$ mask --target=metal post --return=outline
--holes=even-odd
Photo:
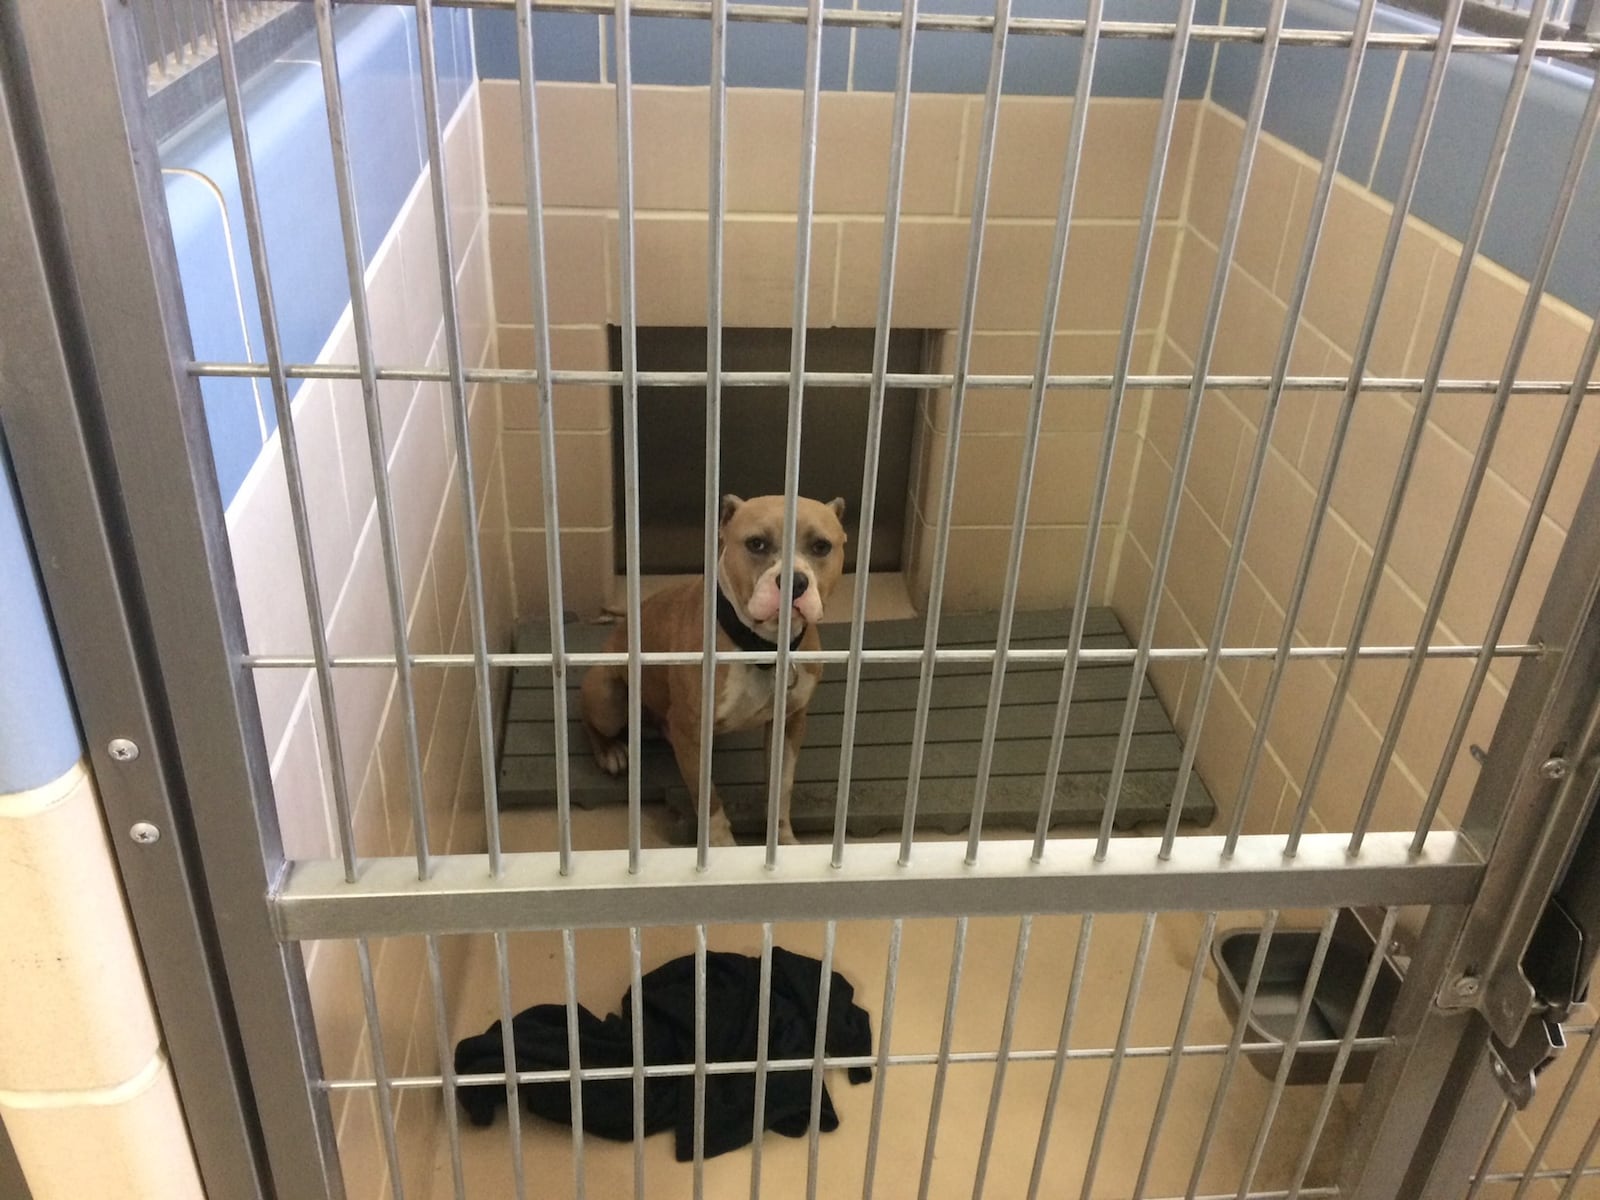
[[[41,573],[103,812],[109,828],[119,834],[141,820],[169,833],[154,844],[139,845],[120,835],[111,839],[153,998],[165,1020],[165,1043],[202,1179],[214,1194],[261,1200],[266,1184],[246,1074],[198,864],[198,848],[180,813],[182,796],[174,746],[156,731],[168,721],[158,691],[151,689],[144,611],[134,583],[134,567],[120,536],[123,519],[118,494],[97,477],[92,465],[104,448],[88,354],[68,350],[82,345],[84,327],[72,280],[52,270],[46,251],[65,237],[49,196],[49,174],[33,97],[19,58],[22,36],[12,8],[0,10],[0,259],[8,297],[0,316],[0,415],[31,532],[50,553],[39,556]],[[106,746],[118,736],[142,748],[133,761],[113,761]],[[12,1195],[2,1170],[0,1194]]]
[[[48,157],[63,244],[83,322],[81,372],[98,380],[116,380],[118,403],[105,405],[85,397],[85,407],[115,474],[127,521],[115,537],[134,563],[148,613],[147,648],[159,661],[161,682],[173,700],[167,722],[176,755],[166,761],[184,804],[174,815],[174,839],[198,846],[215,915],[216,941],[264,1136],[261,1143],[277,1194],[306,1198],[343,1195],[327,1102],[310,1083],[321,1075],[299,947],[279,945],[264,897],[277,885],[284,863],[252,681],[243,663],[246,642],[198,388],[184,366],[192,357],[154,148],[142,117],[147,80],[133,13],[122,5],[75,1],[10,9],[33,72],[42,151]]]

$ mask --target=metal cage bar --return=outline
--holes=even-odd
[[[450,1180],[454,1200],[466,1200],[466,1189],[460,1131],[460,1117],[457,1108],[457,1088],[449,1026],[443,973],[437,935],[429,935],[424,938],[429,992],[434,1018],[435,1048],[438,1056],[442,1086],[442,1102],[450,1162]],[[513,1102],[507,1112],[520,1113]]]
[[[1053,1048],[1014,1049],[1002,1057],[998,1051],[951,1051],[949,1066],[960,1066],[1063,1061],[1067,1063],[1110,1061],[1114,1054],[1113,1047],[1091,1047],[1068,1051],[1064,1058]],[[501,1083],[512,1076],[521,1084],[568,1083],[571,1073],[564,1069],[477,1073],[456,1076],[457,1087]],[[442,1075],[391,1076],[387,1085],[394,1091],[420,1090],[443,1091]],[[643,1074],[646,1079],[694,1079],[694,1062],[646,1064]],[[378,1082],[372,1077],[323,1080],[320,1088],[330,1094],[376,1090]],[[880,1059],[873,1055],[825,1055],[822,1061],[825,1070],[874,1066]],[[768,1059],[769,1073],[811,1073],[818,1060],[809,1054],[801,1059]],[[1225,1058],[1231,1047],[1224,1043],[1187,1044],[1180,1052],[1181,1059]],[[750,1074],[757,1064],[752,1060],[720,1060],[707,1064],[707,1075]],[[1173,1053],[1170,1044],[1129,1046],[1124,1053],[1125,1060],[1166,1059]],[[885,1061],[891,1066],[937,1066],[938,1054],[931,1052],[891,1054]],[[586,1068],[581,1073],[585,1081],[630,1080],[634,1069],[630,1067]],[[1240,1055],[1272,1055],[1280,1052],[1283,1044],[1276,1041],[1242,1042]],[[1386,1035],[1353,1040],[1352,1050],[1371,1051],[1395,1045],[1395,1038]],[[1336,1052],[1342,1043],[1336,1039],[1302,1040],[1301,1049]]]
[[[1266,107],[1288,4],[1287,0],[1274,0],[1268,8],[1268,24],[1253,86],[1226,215],[1217,250],[1217,262],[1194,356],[1195,380],[1188,397],[1172,467],[1172,476],[1151,572],[1138,643],[1113,759],[1099,836],[1102,847],[1111,839],[1146,675],[1177,532],[1189,467],[1206,391],[1205,384],[1217,338],[1250,181],[1266,113]],[[1181,796],[1171,805],[1167,825],[1174,829],[1181,809]],[[1219,644],[1226,631],[1219,603],[1219,619],[1212,633]],[[1176,791],[1186,787],[1186,773],[1180,768]],[[1198,735],[1187,738],[1191,748],[1198,749]],[[1123,334],[1130,338],[1134,327],[1130,321]],[[1242,537],[1231,548],[1242,554]],[[1207,662],[1215,662],[1209,644]]]
[[[1110,1059],[1100,1107],[1083,1174],[1080,1194],[1081,1200],[1090,1200],[1110,1125],[1111,1114],[1146,971],[1158,914],[1152,911],[1145,914],[1130,976],[1114,1048]]]
[[[1069,1057],[1071,1038],[1086,973],[1094,925],[1094,913],[1086,913],[1080,921],[1071,975],[1054,1056],[1054,1064],[1041,1119],[1030,1176],[1027,1200],[1037,1200],[1044,1180],[1045,1164]]]
[[[711,38],[708,208],[709,212],[708,245],[707,355],[703,569],[704,593],[703,597],[699,769],[696,785],[697,847],[699,865],[703,868],[709,863],[712,787],[711,771],[718,641],[716,606],[720,533],[720,480],[723,325],[722,311],[724,244],[727,36],[726,0],[713,0],[710,32]],[[696,1197],[703,1187],[703,1160],[696,1157]]]
[[[1196,757],[1232,608],[1283,392],[1290,375],[1295,345],[1357,92],[1366,41],[1376,8],[1375,0],[1362,0],[1354,21],[1355,40],[1351,46],[1310,210],[1300,260],[1287,304],[1283,333],[1280,337],[1257,437],[1241,496],[1240,509],[1218,599],[1216,617],[1208,638],[1208,653],[1201,672],[1163,842],[1163,854],[1170,853]],[[1242,832],[1246,811],[1243,789],[1237,798],[1228,834],[1234,842]],[[1264,703],[1260,719],[1263,729],[1270,716]]]
[[[315,0],[318,52],[327,117],[357,357],[384,572],[402,722],[406,768],[418,877],[426,879],[432,868],[423,783],[422,758],[408,635],[409,627],[393,497],[389,479],[361,239],[339,72],[331,0]]]
[[[282,348],[249,138],[234,53],[234,37],[228,0],[211,0],[225,104],[233,149],[274,407],[276,412],[301,584],[305,600],[317,688],[322,706],[321,734],[327,747],[335,813],[336,845],[348,880],[357,876],[353,814],[328,645],[326,613],[317,572],[293,409],[282,367]]]
[[[820,1178],[819,1169],[821,1120],[825,1073],[826,1048],[835,954],[837,922],[826,921],[823,930],[823,950],[820,969],[813,1056],[814,1062],[810,1075],[806,1192],[807,1200],[816,1200]]]
[[[1484,862],[1461,833],[1434,832],[1419,856],[1410,853],[1410,832],[1371,834],[1360,856],[1350,856],[1342,834],[1308,835],[1294,858],[1283,856],[1280,838],[1266,834],[1243,839],[1226,859],[1221,836],[1184,837],[1166,862],[1156,858],[1159,838],[1115,838],[1104,859],[1094,859],[1094,839],[1052,839],[1042,860],[1033,862],[1026,841],[997,841],[975,867],[967,864],[960,843],[924,842],[917,866],[902,867],[892,845],[863,842],[841,869],[830,866],[827,846],[790,846],[791,870],[771,871],[757,847],[728,847],[717,857],[724,865],[711,880],[695,867],[693,850],[653,850],[654,868],[632,873],[622,851],[585,851],[582,871],[563,877],[554,853],[508,854],[501,879],[485,880],[480,856],[444,856],[429,881],[417,881],[401,859],[373,860],[354,885],[346,884],[336,862],[308,861],[295,864],[273,906],[277,933],[288,940],[412,933],[744,922],[756,913],[765,921],[1048,913],[1464,903],[1473,898],[1485,872]]]
[[[1290,1189],[1291,1196],[1302,1191],[1335,1101],[1378,977],[1387,955],[1400,913],[1399,907],[1392,907],[1387,910],[1378,930],[1363,978],[1351,1007],[1344,1036],[1340,1040],[1318,1108],[1305,1141],[1305,1146],[1296,1167]],[[1307,1044],[1302,1042],[1300,1048],[1305,1049]]]
[[[388,1172],[389,1191],[394,1200],[404,1200],[405,1193],[394,1104],[370,950],[367,938],[357,938],[356,947],[362,1000],[370,1053],[376,1085],[375,1092],[381,1139]]]
[[[560,528],[553,383],[550,369],[553,363],[548,302],[548,277],[543,215],[543,186],[539,138],[532,7],[523,0],[515,11],[519,74],[519,112],[527,208],[531,304],[533,311],[535,361],[539,364],[538,397],[541,463],[541,502],[545,525],[545,544],[557,802],[558,846],[566,870],[571,870],[572,832],[567,679]],[[498,813],[493,815],[498,846]]]
[[[577,1200],[583,1200],[586,1194],[585,1148],[582,1083],[585,1077],[581,1062],[577,992],[577,961],[574,930],[562,929],[561,936],[568,1069],[567,1073],[571,1111],[572,1172],[574,1193]],[[630,949],[633,953],[633,961],[637,963],[637,945],[636,932],[631,931]],[[636,1060],[642,1056],[635,1046]]]
[[[693,1194],[696,1200],[703,1200],[705,1184],[705,1123],[707,1074],[707,944],[706,925],[696,925],[695,941],[694,1062],[693,1128]]]
[[[1514,66],[1501,117],[1442,312],[1439,329],[1424,376],[1425,386],[1417,401],[1380,526],[1372,547],[1372,561],[1353,612],[1346,656],[1341,659],[1331,695],[1306,772],[1299,806],[1291,822],[1285,845],[1291,855],[1301,838],[1343,708],[1355,665],[1349,651],[1359,645],[1374,606],[1424,433],[1456,320],[1489,217],[1531,71],[1537,22],[1533,23]],[[1370,786],[1354,825],[1357,835],[1363,830],[1376,804],[1377,790]],[[1451,540],[1464,536],[1465,521],[1471,514],[1466,495],[1457,518]],[[1494,425],[1490,423],[1480,458],[1492,447]],[[1451,564],[1448,553],[1440,569],[1447,582]],[[1549,0],[1534,0],[1542,16]]]
[[[181,370],[196,377],[267,378],[265,364],[198,360],[184,363]],[[704,388],[710,376],[703,370],[637,370],[633,377],[641,387]],[[539,382],[540,368],[479,367],[465,371],[468,382],[534,386]],[[802,381],[807,387],[866,389],[873,383],[871,371],[805,371]],[[789,372],[726,369],[720,375],[721,386],[736,388],[786,386],[793,378]],[[619,387],[624,375],[616,370],[552,368],[549,373],[553,383]],[[283,370],[289,378],[359,379],[359,367],[347,363],[288,363]],[[884,384],[892,389],[953,387],[953,372],[886,372]],[[1194,372],[1128,373],[1127,386],[1132,389],[1187,389],[1194,384]],[[1048,376],[1045,383],[1050,390],[1105,390],[1114,378],[1110,373],[1063,373]],[[1030,389],[1034,380],[1033,374],[973,373],[967,377],[967,390]],[[419,364],[378,368],[377,376],[381,381],[401,380],[448,383],[446,370]],[[1209,386],[1224,390],[1264,390],[1274,385],[1271,374],[1215,374],[1206,377]],[[1360,376],[1364,389],[1416,393],[1424,388],[1422,377],[1368,375]],[[1290,376],[1282,386],[1289,391],[1342,389],[1351,382],[1351,375]],[[1440,393],[1493,394],[1502,382],[1496,378],[1445,378],[1438,383]],[[1565,395],[1569,381],[1524,380],[1513,385],[1513,395]],[[1588,385],[1590,393],[1600,392],[1600,383]]]
[[[619,283],[621,306],[621,367],[627,634],[627,770],[629,819],[628,840],[631,870],[640,870],[642,850],[641,743],[642,730],[641,591],[638,435],[637,313],[635,265],[635,211],[633,197],[631,19],[631,0],[614,0],[616,95]]]
[[[992,33],[997,19],[983,14],[924,13],[916,19],[916,31]],[[807,16],[798,6],[756,3],[729,4],[729,20],[765,24],[804,24]],[[1081,37],[1085,23],[1084,18],[1010,17],[1006,23],[1010,33],[1048,37]],[[899,29],[902,20],[893,10],[828,10],[823,25],[848,28]],[[705,20],[711,0],[638,0],[634,6],[637,16]],[[1208,43],[1260,43],[1266,30],[1261,25],[1247,24],[1202,24],[1195,26],[1195,40]],[[1176,22],[1125,20],[1105,23],[1105,34],[1112,39],[1172,40]],[[1354,42],[1352,33],[1339,29],[1302,28],[1286,31],[1285,45],[1346,49]],[[1438,46],[1437,33],[1386,31],[1372,34],[1372,48],[1428,51]],[[1569,38],[1550,37],[1539,40],[1536,51],[1542,56],[1575,60],[1600,57],[1600,46]],[[1522,36],[1462,35],[1459,46],[1463,52],[1478,54],[1513,54],[1522,43]],[[537,0],[536,11],[604,15],[613,13],[612,0]],[[510,11],[517,0],[440,0],[439,6],[490,11]],[[393,4],[398,0],[347,0],[354,5]]]
[[[1600,115],[1600,87],[1591,92],[1546,231],[1546,235],[1506,355],[1501,384],[1484,422],[1467,480],[1441,558],[1414,645],[1414,655],[1394,699],[1391,713],[1351,835],[1352,850],[1357,850],[1369,824],[1421,674],[1422,653],[1435,632],[1465,539],[1467,531],[1510,401],[1507,385],[1516,377],[1562,239]],[[1520,540],[1507,575],[1519,581],[1527,558]],[[1543,496],[1537,506],[1530,501],[1528,517],[1535,530],[1543,512]],[[1434,356],[1442,373],[1445,334]],[[1440,761],[1438,772],[1447,775],[1454,756]],[[1564,451],[1566,438],[1560,435],[1552,442]],[[1545,0],[1534,0],[1536,14],[1544,11]],[[1531,552],[1531,536],[1525,549]]]
[[[644,1165],[644,1113],[645,1079],[644,1071],[645,1045],[643,1020],[644,1002],[642,979],[641,932],[637,926],[629,929],[630,993],[632,1003],[630,1028],[633,1060],[632,1084],[633,1124],[633,1175],[636,1200],[643,1200],[646,1189]],[[577,1022],[575,1007],[569,1009],[569,1029],[574,1028]],[[578,1160],[581,1166],[581,1146]]]
[[[941,1033],[918,1185],[917,1200],[926,1200],[931,1185],[944,1092],[951,1058],[951,1051],[968,929],[968,918],[964,915],[956,918],[953,930],[952,950]]]
[[[1049,825],[1045,812],[1054,801],[1083,643],[1101,528],[1115,460],[1118,430],[1128,385],[1137,322],[1166,169],[1195,8],[1194,0],[1180,0],[1163,90],[1144,201],[1137,234],[1115,365],[1109,381],[1110,394],[1101,442],[1094,489],[1086,519],[1085,538],[1074,595],[1068,647],[1041,796],[1041,814],[1034,840],[1034,859],[1041,857]],[[1102,836],[1097,855],[1102,855],[1108,836]],[[1103,828],[1109,829],[1109,814]]]
[[[1451,0],[1442,24],[1440,39],[1430,62],[1422,101],[1375,272],[1367,306],[1351,356],[1351,372],[1335,422],[1285,611],[1279,639],[1279,655],[1268,678],[1235,800],[1236,817],[1247,804],[1286,669],[1322,526],[1329,508],[1345,442],[1377,329],[1393,266],[1438,105],[1463,1]],[[1307,804],[1314,789],[1302,788]]]
[[[1289,1035],[1284,1041],[1284,1046],[1268,1099],[1264,1107],[1250,1155],[1240,1180],[1240,1194],[1248,1193],[1252,1186],[1266,1149],[1294,1060],[1298,1052],[1322,976],[1338,915],[1338,911],[1330,911],[1325,918],[1300,995]],[[1374,956],[1382,956],[1383,949],[1381,944],[1374,949]]]
[[[1251,1010],[1258,992],[1271,942],[1279,921],[1279,910],[1273,909],[1265,914],[1241,999],[1239,1015],[1236,1019],[1197,1149],[1186,1193],[1189,1200],[1195,1200],[1207,1156],[1216,1134],[1222,1111],[1243,1044]]]
[[[956,340],[956,350],[948,420],[951,432],[946,445],[928,593],[924,614],[925,630],[910,750],[910,762],[901,827],[900,861],[907,864],[911,859],[944,592],[946,582],[961,426],[977,302],[983,243],[987,215],[1006,48],[1006,24],[1012,0],[995,0],[996,4],[969,229],[968,253]]]
[[[764,1131],[766,1126],[765,1113],[766,1091],[769,1060],[774,933],[772,921],[763,922],[758,983],[757,1011],[758,1015],[757,1056],[754,1068],[755,1094],[752,1122],[752,1131]],[[752,1142],[750,1177],[751,1200],[760,1200],[762,1163],[762,1138],[758,1136]]]
[[[1132,1191],[1133,1200],[1143,1200],[1180,1067],[1183,1062],[1185,1041],[1201,986],[1204,980],[1208,956],[1213,943],[1218,916],[1217,912],[1208,912],[1203,923],[1182,1004],[1174,1031],[1169,1061],[1151,1118],[1146,1144]]]
[[[1023,982],[1033,918],[1030,914],[1023,914],[1019,920],[1013,966],[996,1054],[996,1062],[975,1173],[973,1189],[973,1200],[980,1200],[983,1193],[996,1130],[1008,1063],[1015,1032],[1017,1010]]]
[[[779,842],[786,834],[787,815],[783,808],[785,785],[793,780],[785,756],[786,727],[793,615],[794,566],[804,391],[803,381],[807,336],[818,112],[820,103],[823,0],[808,0],[800,149],[800,179],[797,205],[793,303],[790,330],[790,372],[788,391],[783,519],[780,546],[784,549],[779,570],[779,597],[771,722],[766,727],[768,772],[765,835],[767,866],[776,866]]]
[[[1428,657],[1440,659],[1473,658],[1484,652],[1495,658],[1536,659],[1548,655],[1549,647],[1540,641],[1502,644],[1435,644],[1427,648]],[[307,655],[242,654],[242,664],[257,669],[308,669],[314,661]],[[935,663],[989,664],[996,657],[995,649],[948,648],[935,651]],[[1048,648],[1008,650],[1008,658],[1015,663],[1060,664],[1070,660],[1069,650]],[[1080,664],[1111,665],[1131,662],[1136,649],[1084,648],[1076,657]],[[547,667],[553,659],[548,652],[489,654],[490,665],[505,667]],[[637,660],[646,665],[697,665],[702,659],[699,651],[643,651]],[[862,662],[878,664],[922,662],[922,651],[915,649],[863,649]],[[624,665],[629,656],[621,652],[569,652],[565,658],[571,666]],[[1148,651],[1152,661],[1202,660],[1208,652],[1206,647],[1157,647]],[[392,667],[397,659],[383,655],[335,655],[331,661],[333,667]],[[1229,661],[1276,658],[1278,652],[1270,646],[1222,647],[1218,657]],[[1290,648],[1289,660],[1336,659],[1345,653],[1343,646],[1303,645]],[[410,659],[416,666],[455,667],[475,665],[471,655],[413,654]],[[1363,645],[1356,650],[1356,657],[1364,659],[1405,659],[1413,653],[1410,646]],[[830,664],[848,663],[850,650],[791,651],[795,662]],[[718,661],[730,663],[770,664],[776,658],[773,651],[721,651]]]
[[[497,973],[502,1059],[513,1068],[504,1072],[508,1113],[518,1114],[518,1119],[508,1122],[510,1129],[509,1147],[511,1159],[514,1200],[526,1200],[527,1190],[519,1088],[520,1076],[515,1068],[516,1060],[513,1027],[513,1008],[510,975],[510,956],[509,941],[505,932],[496,930],[493,935]]]
[[[1001,603],[994,658],[975,781],[967,861],[975,861],[982,841],[982,824],[997,735],[1001,699],[1020,582],[1022,554],[1046,396],[1045,380],[1048,376],[1082,156],[1098,45],[1098,31],[1103,12],[1103,0],[1090,0],[1065,154],[1054,236],[1044,296],[1037,355],[1015,501],[1005,587]],[[1041,840],[1047,832],[1055,791],[1050,787],[1041,805],[1036,837]],[[960,426],[952,425],[952,439],[956,437]]]
[[[861,508],[858,518],[857,565],[850,626],[850,655],[847,666],[837,796],[835,806],[833,864],[843,864],[863,660],[862,656],[870,578],[869,570],[874,532],[893,303],[893,285],[898,248],[910,106],[910,85],[914,56],[914,28],[919,0],[903,0],[901,32],[899,42],[879,281],[865,443]],[[863,1191],[871,1191],[872,1171],[870,1160]]]
[[[871,1200],[874,1188],[887,1085],[887,1074],[891,1058],[892,1033],[897,993],[903,932],[903,919],[896,918],[891,925],[882,1004],[880,1010],[878,1056],[875,1065],[874,1095],[863,1169],[862,1200]]]

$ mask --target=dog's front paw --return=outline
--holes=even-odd
[[[709,844],[720,846],[733,846],[737,844],[728,818],[725,812],[719,809],[711,815],[708,836]]]
[[[628,754],[626,742],[615,741],[601,745],[593,747],[595,760],[601,769],[613,777],[621,775],[627,770]]]
[[[780,844],[800,844],[798,839],[789,820],[785,819],[780,822],[778,834],[778,840]]]

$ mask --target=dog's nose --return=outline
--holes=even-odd
[[[797,599],[803,595],[808,589],[810,581],[808,576],[798,573],[793,577],[792,592],[793,598]]]

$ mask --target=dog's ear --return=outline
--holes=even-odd
[[[828,502],[827,506],[833,511],[837,518],[842,524],[845,518],[847,507],[846,500],[842,497],[837,497]]]
[[[719,527],[725,527],[745,501],[736,495],[729,493],[722,497],[720,510]]]

